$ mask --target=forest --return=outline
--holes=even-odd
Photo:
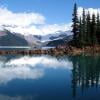
[[[72,16],[73,17],[72,20],[73,23],[72,26],[73,37],[72,44],[77,47],[82,48],[87,47],[85,46],[90,46],[94,47],[95,46],[100,45],[100,18],[99,11],[97,14],[93,13],[92,16],[89,11],[86,11],[83,7],[83,11],[81,16],[78,16],[77,8],[78,8],[76,3],[75,2]]]

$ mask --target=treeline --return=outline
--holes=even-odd
[[[73,34],[74,32],[72,44],[75,46],[83,48],[83,47],[87,46],[91,46],[100,45],[100,20],[99,11],[96,15],[95,13],[91,15],[90,14],[89,10],[87,13],[83,7],[83,12],[81,16],[79,17],[77,13],[77,5],[75,2],[74,7],[73,16],[72,23],[73,21],[72,30]]]

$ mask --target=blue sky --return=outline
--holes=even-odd
[[[1,0],[1,5],[3,5],[7,7],[9,9],[15,12],[19,12],[30,11],[37,12],[43,14],[47,19],[47,23],[60,23],[69,22],[71,15],[73,3],[72,0]]]
[[[70,22],[71,18],[72,11],[73,7],[73,0],[0,0],[0,4],[2,7],[2,5],[7,7],[8,9],[13,11],[16,12],[23,12],[28,11],[26,12],[30,11],[37,12],[43,14],[47,19],[47,23],[51,24],[54,23],[61,23]],[[96,8],[100,7],[100,0],[76,0],[78,4],[78,5],[83,7],[88,8],[93,7],[91,8]]]
[[[46,24],[55,24],[70,23],[72,18],[73,2],[75,0],[0,0],[0,4],[1,8],[2,6],[7,8],[8,10],[14,12],[12,13],[27,12],[31,12],[38,13],[42,15],[46,18]],[[76,0],[78,4],[78,6],[86,8],[99,8],[100,6],[100,0]]]

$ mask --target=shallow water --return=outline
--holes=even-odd
[[[75,100],[100,100],[100,56],[82,56],[84,55],[76,56],[59,56],[59,57],[44,55],[35,56],[7,55],[3,55],[5,56],[0,56],[0,100]]]

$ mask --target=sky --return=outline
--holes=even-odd
[[[56,32],[57,31],[66,31],[70,29],[71,29],[71,21],[72,17],[73,5],[75,0],[0,0],[0,23],[1,27],[2,25],[6,27],[10,30],[16,32],[21,33],[25,35],[26,34],[31,34],[44,35]],[[100,0],[76,0],[76,1],[78,5],[79,14],[81,14],[82,10],[83,7],[87,9],[87,10],[89,9],[92,13],[97,11],[97,10],[100,6]]]

